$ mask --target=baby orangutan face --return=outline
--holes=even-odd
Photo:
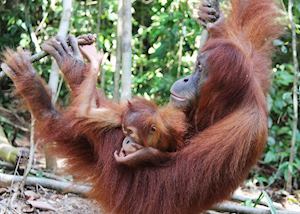
[[[122,117],[122,129],[125,137],[122,143],[122,147],[119,153],[115,153],[115,159],[120,162],[125,159],[135,158],[135,156],[144,156],[143,159],[149,158],[155,154],[172,152],[176,151],[177,146],[176,142],[180,139],[174,139],[179,135],[176,135],[177,128],[172,126],[162,119],[162,114],[168,118],[168,115],[164,114],[164,112],[160,111],[157,106],[153,103],[141,98],[137,98],[132,101],[128,103],[127,109],[124,113]],[[180,112],[178,117],[178,114],[174,112],[174,118],[175,116],[180,119]],[[172,112],[171,108],[169,112]]]
[[[122,128],[123,132],[126,137],[123,141],[122,146],[123,151],[127,155],[140,149],[144,147],[150,147],[158,149],[165,152],[166,151],[170,152],[176,150],[176,146],[175,142],[166,142],[165,140],[169,134],[167,129],[164,125],[161,118],[159,111],[156,105],[149,101],[140,98],[134,100],[128,104],[128,110],[124,112],[122,120]]]
[[[162,145],[162,142],[160,140],[161,131],[158,129],[152,116],[149,112],[127,112],[124,117],[122,125],[122,129],[125,136],[127,137],[123,140],[121,152],[124,153],[125,156],[134,152],[144,147],[152,147],[158,149],[162,151],[168,150],[167,145]]]

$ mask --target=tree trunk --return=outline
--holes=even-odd
[[[123,0],[123,24],[122,45],[122,86],[121,101],[131,99],[131,74],[132,54],[131,44],[132,34],[132,23],[131,4],[131,0]]]
[[[287,191],[290,192],[292,191],[292,181],[293,175],[292,171],[294,162],[296,151],[296,138],[298,130],[297,126],[298,122],[298,103],[299,105],[298,95],[297,90],[298,92],[298,84],[299,66],[297,48],[297,44],[296,27],[293,14],[294,2],[293,0],[289,0],[288,7],[289,20],[290,20],[292,35],[292,50],[294,69],[293,93],[293,108],[294,112],[292,124],[292,137],[291,141],[290,154],[288,171],[286,187]]]
[[[97,27],[96,29],[97,35],[98,37],[100,32],[101,26],[101,21],[102,7],[102,0],[98,0],[98,8],[97,23]]]
[[[118,0],[118,14],[117,29],[117,33],[116,60],[114,78],[114,96],[113,96],[115,101],[119,101],[120,97],[119,84],[120,86],[119,80],[120,82],[121,65],[122,55],[122,39],[123,21],[123,0]]]
[[[101,29],[101,22],[102,6],[102,0],[98,0],[98,11],[97,20],[96,33],[97,37],[98,38],[101,32],[100,33]],[[105,70],[104,70],[102,65],[99,65],[103,68],[101,68],[100,79],[101,88],[104,92],[105,86]],[[99,41],[97,38],[97,42],[98,48],[99,46]]]
[[[72,4],[72,0],[63,0],[63,10],[60,23],[59,28],[57,35],[66,38],[69,29],[69,25],[71,17]],[[59,69],[57,64],[53,59],[52,63],[51,72],[48,84],[51,90],[52,96],[52,100],[55,104],[56,100],[56,94],[60,92],[57,91],[57,89],[59,81]],[[46,168],[51,170],[55,170],[57,166],[55,158],[50,156],[49,154],[49,150],[48,145],[45,145],[46,166]]]

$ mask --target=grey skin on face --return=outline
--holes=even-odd
[[[197,59],[195,70],[192,74],[176,81],[172,86],[170,90],[171,96],[170,95],[170,100],[173,105],[178,108],[184,109],[189,106],[190,106],[191,102],[195,100],[198,96],[201,88],[205,82],[207,78],[207,70],[206,66],[207,54],[201,53]]]

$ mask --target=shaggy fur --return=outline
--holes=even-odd
[[[275,19],[280,15],[273,0],[232,0],[232,12],[226,20],[210,30],[210,38],[202,51],[208,53],[208,78],[200,93],[200,98],[187,115],[192,128],[189,134],[188,144],[180,150],[174,153],[167,165],[154,167],[142,167],[133,169],[117,164],[113,157],[114,151],[120,149],[122,140],[124,136],[120,127],[113,127],[106,129],[97,128],[97,120],[94,125],[84,126],[86,130],[82,130],[78,120],[71,111],[60,113],[52,106],[51,101],[40,79],[36,76],[27,78],[25,74],[31,72],[32,68],[24,53],[15,53],[8,51],[4,54],[6,62],[10,67],[15,75],[11,75],[18,91],[24,98],[38,122],[38,135],[49,141],[56,140],[57,151],[67,159],[69,169],[78,179],[90,181],[94,186],[89,195],[98,201],[107,213],[124,214],[140,213],[149,214],[157,213],[168,214],[189,214],[198,213],[227,198],[247,176],[251,167],[256,163],[264,148],[267,136],[267,110],[265,98],[269,84],[271,60],[272,40],[276,39],[281,32],[281,28]],[[108,102],[102,95],[97,94],[99,106],[118,109],[118,105]]]

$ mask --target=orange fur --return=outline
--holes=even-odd
[[[113,157],[113,152],[120,149],[123,135],[121,127],[114,127],[103,130],[93,126],[81,126],[81,122],[74,118],[74,112],[70,111],[59,115],[50,111],[47,105],[40,103],[49,101],[40,97],[44,92],[38,91],[42,85],[31,85],[32,81],[40,81],[26,78],[14,81],[27,102],[31,110],[40,122],[38,129],[40,136],[48,140],[55,140],[59,153],[63,154],[68,160],[69,168],[79,179],[91,182],[93,186],[90,196],[98,201],[107,213],[121,214],[142,213],[147,214],[160,213],[167,214],[182,213],[189,214],[198,213],[227,198],[247,176],[250,169],[256,162],[263,150],[267,136],[267,111],[265,97],[269,84],[271,60],[270,56],[272,48],[271,41],[281,33],[281,29],[275,19],[280,15],[273,0],[232,0],[233,9],[227,20],[214,28],[210,29],[210,38],[202,51],[208,53],[208,78],[200,93],[201,98],[196,104],[192,106],[187,114],[191,126],[186,140],[189,144],[173,154],[171,160],[164,165],[155,167],[151,166],[133,169],[117,164]],[[109,102],[102,95],[97,94],[97,106],[111,108],[117,110],[120,106]],[[10,56],[6,56],[6,62],[13,67],[15,62],[8,63]],[[174,118],[163,123],[176,123]],[[27,69],[25,65],[17,69]]]
[[[160,108],[152,102],[147,100],[143,98],[135,98],[129,102],[128,107],[122,115],[122,123],[132,127],[136,130],[135,134],[137,134],[140,142],[135,142],[144,146],[148,146],[156,148],[162,151],[175,151],[182,146],[183,141],[186,128],[186,119],[184,113],[170,105]],[[150,130],[153,125],[155,126],[157,130],[151,134],[151,130]]]

